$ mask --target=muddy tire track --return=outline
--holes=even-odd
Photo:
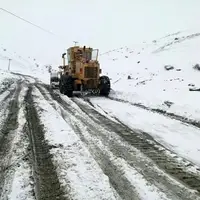
[[[9,87],[7,87],[0,91],[0,97],[4,96],[3,97],[1,100],[1,103],[0,108],[0,110],[2,106],[3,107],[4,102],[5,102],[10,98],[11,98],[16,90],[16,87],[19,87],[17,86],[23,82],[20,80],[19,79],[16,83],[16,86],[14,87],[12,87],[10,86],[14,85],[14,83],[10,84]]]
[[[13,88],[11,89],[10,87],[8,90],[3,93],[2,92],[1,98],[3,95],[3,97],[0,102],[0,128],[0,130],[3,125],[4,125],[4,121],[7,116],[9,112],[9,107],[8,109],[11,100],[14,95],[16,91],[16,89],[21,83],[22,82],[18,81],[16,86]],[[0,139],[2,135],[2,134],[0,131]]]
[[[2,88],[0,90],[0,95],[4,93],[5,91],[9,90],[9,89],[13,84],[14,86],[15,81],[14,83],[13,79],[9,79],[7,78],[3,80],[2,79],[1,86]],[[2,86],[3,84],[3,88]]]
[[[77,104],[82,111],[89,115],[92,119],[98,123],[101,123],[102,126],[109,131],[113,131],[121,137],[130,144],[136,148],[149,158],[154,161],[154,162],[159,168],[165,172],[174,179],[178,181],[189,188],[193,189],[198,191],[198,196],[200,196],[200,175],[187,170],[188,161],[183,165],[176,161],[176,157],[169,156],[170,151],[153,139],[148,133],[142,132],[139,133],[132,130],[128,127],[118,120],[120,124],[114,122],[106,118],[98,112],[92,108],[89,104],[87,106],[83,103],[74,99],[73,101]],[[183,195],[182,199],[186,199],[186,195]],[[192,166],[192,162],[189,166],[190,167]],[[169,188],[172,190],[174,188]]]
[[[127,103],[131,105],[148,111],[160,114],[170,118],[173,119],[180,121],[186,124],[196,126],[194,127],[200,128],[200,122],[196,120],[190,119],[186,117],[172,113],[166,111],[161,109],[151,108],[139,103],[132,103],[128,101],[116,98],[110,97],[106,97],[109,99],[115,101],[121,102],[123,103]]]
[[[81,141],[85,143],[97,162],[100,166],[106,176],[107,175],[109,178],[109,180],[114,189],[115,189],[122,199],[127,200],[139,200],[138,194],[137,193],[134,188],[126,177],[122,176],[122,171],[118,169],[117,168],[110,160],[109,156],[104,153],[100,148],[93,144],[88,141],[84,136],[80,127],[79,128],[80,123],[76,123],[76,121],[72,121],[70,117],[70,115],[74,116],[74,111],[70,109],[70,105],[63,101],[61,97],[53,92],[50,88],[46,87],[45,88],[50,90],[46,90],[40,85],[38,85],[36,86],[43,96],[53,107],[56,111],[56,107],[54,102],[53,104],[53,100],[57,102],[60,106],[61,114],[62,118],[69,124],[70,124],[75,132],[79,137]],[[46,91],[49,91],[49,95],[53,98],[48,98],[50,97],[46,94]]]
[[[80,108],[92,121],[86,119],[82,114],[76,116],[76,118],[86,126],[88,131],[92,137],[95,136],[101,140],[106,146],[110,147],[112,152],[118,157],[124,158],[130,166],[137,169],[147,180],[162,190],[167,191],[169,198],[174,199],[186,200],[195,199],[200,199],[195,195],[193,196],[192,192],[185,191],[184,187],[180,187],[179,183],[174,184],[172,180],[168,177],[166,175],[158,174],[158,171],[148,168],[147,165],[151,166],[152,164],[145,161],[140,161],[134,154],[131,150],[121,144],[106,137],[105,135],[113,132],[118,134],[122,139],[138,149],[154,162],[171,177],[176,180],[193,189],[199,189],[200,178],[195,174],[191,174],[187,171],[185,171],[185,166],[181,166],[172,158],[166,155],[164,147],[160,148],[160,144],[155,142],[149,135],[144,133],[143,136],[138,138],[139,133],[135,133],[123,124],[117,124],[99,113],[90,106],[76,101],[76,97],[71,100],[73,100]],[[69,102],[64,101],[61,97],[52,90],[46,87],[47,91],[39,85],[38,88],[46,100],[56,109],[52,99],[58,102],[62,108],[61,114],[64,119],[73,126],[75,132],[88,147],[88,148],[99,164],[104,172],[109,178],[111,183],[118,193],[124,199],[137,199],[137,195],[128,180],[119,173],[121,173],[111,161],[108,155],[101,149],[97,145],[93,144],[86,139],[85,138],[83,133],[79,126],[75,121],[71,122],[68,112],[73,116],[76,111]],[[99,123],[108,132],[103,135],[100,128],[98,127]],[[136,195],[135,197],[131,196],[131,193]],[[49,97],[47,94],[49,90]],[[92,120],[95,124],[93,126]],[[122,187],[126,185],[126,188]]]
[[[32,97],[32,86],[29,86],[28,92],[27,93],[25,99],[26,104],[25,107],[27,122],[27,128],[26,130],[29,136],[30,143],[32,155],[32,162],[34,173],[35,190],[36,198],[39,200],[53,200],[57,199],[61,200],[65,200],[62,189],[61,189],[59,180],[58,179],[55,167],[54,166],[51,159],[52,156],[49,151],[49,147],[44,137],[44,130],[35,107],[34,108],[34,103]]]
[[[18,122],[19,102],[19,96],[21,89],[22,85],[20,82],[17,86],[15,92],[14,90],[13,98],[11,99],[7,108],[8,110],[8,114],[6,118],[3,122],[3,125],[0,132],[1,132],[0,139],[0,195],[2,192],[4,183],[7,170],[9,169],[9,165],[10,165],[8,154],[9,154],[10,147],[12,143],[12,141],[15,135],[15,131],[18,127]]]
[[[167,173],[173,177],[186,185],[192,189],[193,189],[197,190],[200,195],[200,176],[197,176],[197,174],[187,171],[186,172],[186,167],[180,165],[174,158],[167,155],[166,153],[167,149],[156,141],[148,133],[142,132],[139,134],[135,132],[121,122],[119,121],[122,124],[118,124],[114,122],[109,120],[105,120],[105,116],[102,115],[88,105],[89,106],[85,106],[79,102],[75,101],[78,106],[86,113],[91,113],[90,116],[101,121],[104,126],[109,130],[113,130],[125,140],[131,144],[142,152],[150,158],[162,169]],[[192,162],[191,165],[193,165]]]

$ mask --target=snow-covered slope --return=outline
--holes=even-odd
[[[150,42],[143,42],[143,44],[138,44],[117,49],[101,54],[100,60],[103,71],[111,77],[112,81],[112,90],[111,97],[125,100],[134,103],[139,103],[152,108],[158,108],[166,111],[175,113],[179,115],[183,115],[191,118],[200,119],[200,107],[199,109],[200,93],[197,91],[191,91],[188,89],[200,88],[200,71],[193,67],[200,62],[199,52],[200,50],[200,32],[193,30],[191,31],[178,32]],[[171,70],[166,70],[164,65],[170,65],[175,68]]]
[[[16,52],[14,52],[6,48],[5,46],[1,45],[0,48],[0,70],[3,70],[4,72],[8,70],[9,60],[10,59],[11,59],[10,64],[10,71],[12,72],[19,73],[32,76],[41,80],[46,83],[49,83],[49,78],[50,76],[48,72],[48,67],[43,65],[40,63],[34,58],[29,57],[25,58],[25,56],[20,55]]]

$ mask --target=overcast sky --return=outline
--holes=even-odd
[[[79,45],[89,45],[95,48],[99,48],[102,52],[130,44],[139,43],[145,40],[150,40],[158,38],[174,32],[200,26],[199,14],[200,0],[100,0],[11,0],[0,0],[0,7],[8,10],[56,34],[55,36],[42,31],[0,10],[0,43],[9,49],[15,51],[22,55],[34,57],[45,63],[60,64],[61,60],[61,55],[65,49],[72,45],[74,40],[79,41]]]

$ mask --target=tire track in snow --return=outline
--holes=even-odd
[[[26,93],[27,86],[26,86],[23,81],[21,88],[22,88],[18,97],[18,107],[19,109],[17,119],[17,129],[13,130],[13,138],[6,155],[5,154],[4,165],[8,167],[6,167],[4,183],[2,193],[0,194],[0,198],[1,200],[16,199],[24,200],[28,199],[30,200],[34,200],[33,185],[31,178],[31,169],[28,162],[28,148],[29,142],[27,134],[24,133],[24,127],[26,120],[24,114],[24,105],[23,107],[24,101],[24,97]]]
[[[4,92],[0,95],[1,100],[0,101],[0,129],[3,126],[5,118],[6,118],[9,112],[9,111],[8,107],[11,100],[16,90],[16,87],[18,87],[19,81],[16,86],[14,88],[10,88],[10,89]],[[0,132],[0,136],[1,138],[1,134]]]
[[[53,100],[47,91],[43,88],[38,87],[35,91],[36,98],[42,99],[42,101],[47,101],[46,106],[41,107],[44,102],[40,104],[40,100],[35,99],[40,109],[44,108],[52,113],[46,114],[48,116],[53,114],[52,119],[55,118],[60,121],[62,127],[58,127],[58,137],[64,137],[63,140],[59,142],[60,139],[56,139],[56,144],[54,141],[54,128],[50,126],[46,125],[44,126],[50,131],[46,136],[52,145],[59,146],[56,152],[56,158],[54,157],[55,162],[58,167],[59,178],[62,180],[63,186],[69,190],[69,194],[72,199],[97,200],[121,200],[120,196],[119,196],[115,190],[111,185],[108,178],[102,171],[98,164],[90,153],[88,149],[84,143],[80,139],[70,125],[70,123],[66,123],[65,116],[69,114],[61,107],[57,101]],[[41,114],[41,116],[44,121],[49,118],[44,117],[45,113]],[[61,162],[60,158],[66,159]],[[63,135],[63,132],[66,136]]]
[[[35,83],[36,82],[36,78],[32,76],[19,73],[15,72],[10,72],[14,75],[16,75],[22,78],[23,80],[24,78],[26,82],[29,83]]]
[[[91,107],[91,105],[87,104],[81,99],[74,99],[73,101],[78,105],[82,111],[86,113],[89,117],[95,121],[99,120],[99,124],[101,121],[101,126],[102,126],[109,131],[116,133],[131,145],[132,145],[151,159],[157,164],[160,169],[166,172],[176,180],[178,180],[188,186],[189,188],[198,190],[199,184],[200,175],[194,174],[186,171],[185,166],[181,166],[174,158],[169,156],[169,154],[166,154],[167,149],[166,149],[158,143],[154,141],[152,137],[145,133],[137,133],[133,131],[123,124],[119,124],[107,119],[98,112]],[[157,176],[158,183],[154,183],[159,187],[159,182],[161,183],[174,193],[177,197],[175,198],[186,199],[191,199],[191,194],[192,194],[189,190],[187,191],[175,184],[170,181],[172,181],[163,176],[161,180],[161,174],[155,174],[159,172],[151,171],[151,173],[146,173],[146,178],[151,177],[155,182]],[[128,159],[127,154],[128,151],[124,154],[124,151],[120,151],[119,156],[124,155],[126,159]],[[143,164],[143,169],[145,165],[146,160]],[[149,172],[150,169],[146,169]],[[151,167],[151,165],[153,164],[149,163]],[[140,166],[142,166],[140,162]]]
[[[16,89],[21,82],[22,84],[22,81],[21,80],[17,81],[14,85],[14,83],[9,85],[9,87],[4,88],[3,92],[1,89],[0,96],[0,111],[6,108],[7,104],[10,99],[14,94],[14,93],[16,90]],[[2,116],[1,114],[0,116]]]
[[[104,127],[112,131],[112,130],[120,136],[129,143],[138,149],[150,158],[162,169],[170,175],[181,182],[188,186],[190,187],[188,188],[194,189],[200,192],[200,174],[191,172],[189,169],[193,164],[191,162],[189,166],[187,171],[188,160],[185,165],[185,166],[180,165],[174,157],[170,157],[170,151],[168,150],[163,146],[154,140],[148,133],[142,132],[138,133],[130,129],[130,128],[123,124],[117,124],[109,120],[106,121],[104,117],[93,108],[90,104],[86,105],[83,99],[78,101],[75,102],[79,105],[79,106],[85,113],[89,113],[90,117],[98,119],[103,122]]]
[[[120,102],[129,104],[148,111],[160,114],[166,116],[164,117],[169,117],[169,118],[177,120],[189,125],[196,126],[194,127],[200,128],[200,122],[196,120],[190,119],[186,117],[172,113],[166,111],[161,109],[155,108],[151,108],[139,103],[132,103],[128,101],[117,98],[111,97],[106,97],[111,100]]]
[[[139,200],[138,194],[137,193],[134,188],[126,177],[123,176],[123,171],[118,169],[118,167],[111,162],[109,156],[107,155],[98,147],[96,145],[90,144],[90,149],[88,150],[92,151],[92,155],[94,156],[95,154],[95,159],[98,163],[102,169],[104,173],[108,176],[111,183],[113,187],[118,193],[121,197],[122,199],[127,200]],[[56,107],[52,101],[53,99],[59,103],[61,110],[61,115],[66,122],[70,124],[73,128],[75,132],[85,144],[89,145],[88,140],[85,139],[84,135],[82,135],[82,130],[80,129],[81,123],[77,123],[76,119],[75,119],[71,121],[72,118],[74,114],[74,110],[69,110],[69,105],[66,105],[64,101],[58,96],[54,93],[49,92],[51,96],[52,94],[52,98],[50,98],[46,95],[44,90],[46,90],[39,86],[37,88],[39,89],[41,93],[47,101],[49,101],[52,106],[56,109]]]
[[[8,78],[10,79],[7,78],[5,78],[7,79],[3,79],[0,84],[3,85],[4,85],[4,87],[0,89],[0,95],[2,95],[5,91],[9,90],[10,87],[16,84],[13,80],[13,79]]]
[[[12,142],[15,135],[15,130],[16,130],[18,126],[18,122],[19,102],[19,95],[21,90],[22,84],[23,83],[19,83],[17,86],[15,91],[14,92],[12,99],[11,99],[7,108],[8,110],[8,114],[6,118],[3,122],[3,124],[0,133],[1,133],[0,138],[0,194],[2,194],[3,189],[6,176],[6,173],[9,167],[10,163],[10,158],[9,153],[11,145],[12,147]]]
[[[51,155],[49,152],[49,147],[45,140],[44,139],[44,132],[43,127],[40,123],[36,109],[34,106],[34,103],[32,97],[32,86],[29,86],[29,89],[25,98],[26,104],[26,108],[27,130],[26,130],[29,136],[30,143],[32,151],[33,166],[34,172],[35,189],[36,197],[39,200],[53,200],[57,199],[62,200],[66,199],[63,195],[63,191],[61,190],[60,185],[54,165],[52,163],[51,159]]]
[[[124,132],[124,130],[127,132],[122,125],[117,124],[117,129],[110,125],[111,121],[107,119],[102,114],[100,119],[95,112],[93,112],[93,108],[88,109],[83,112],[87,113],[85,115],[82,111],[81,115],[74,114],[78,111],[71,105],[74,103],[69,100],[63,101],[62,97],[57,94],[53,93],[50,89],[49,92],[53,99],[57,101],[63,108],[62,115],[65,120],[73,126],[75,131],[79,135],[83,142],[85,142],[93,155],[98,162],[101,167],[106,175],[110,178],[111,183],[121,196],[124,199],[130,199],[135,198],[130,193],[136,193],[136,199],[138,195],[137,191],[131,183],[132,183],[128,177],[124,175],[123,168],[116,164],[115,160],[122,158],[127,162],[126,165],[132,168],[132,174],[136,168],[149,182],[153,184],[162,191],[167,193],[165,194],[171,199],[198,199],[198,197],[189,190],[182,185],[178,183],[175,184],[173,180],[166,176],[167,175],[158,170],[154,170],[152,163],[146,160],[139,160],[136,155],[137,155],[136,150],[131,149],[130,145],[125,145],[123,140],[120,139],[116,140],[116,138],[109,138],[110,133],[115,132]],[[52,106],[51,98],[43,91],[41,91],[47,100],[51,102]],[[80,107],[85,109],[86,105],[81,105]],[[106,127],[110,127],[109,130],[105,131]],[[112,122],[115,127],[117,123]],[[148,164],[153,168],[148,168]],[[84,127],[87,127],[87,130],[84,130]],[[70,118],[67,113],[71,114]],[[104,123],[105,127],[101,127]],[[74,119],[72,120],[74,115],[75,115]],[[127,186],[124,188],[123,185]],[[127,192],[127,187],[129,192]]]

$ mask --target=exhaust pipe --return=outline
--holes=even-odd
[[[63,67],[65,67],[65,57],[66,53],[63,53],[62,55],[63,63]]]

